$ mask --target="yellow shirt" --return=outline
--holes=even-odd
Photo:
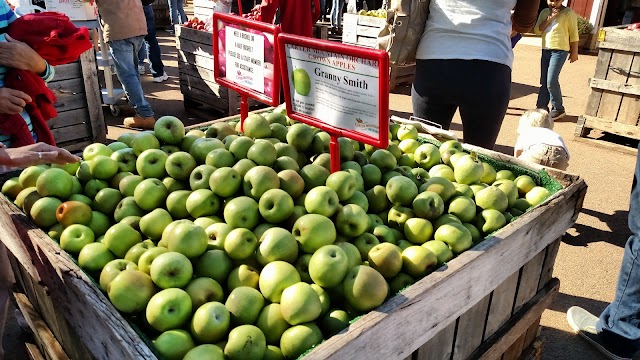
[[[571,8],[565,8],[560,13],[547,27],[544,32],[539,29],[540,24],[545,21],[550,14],[550,10],[547,8],[541,11],[534,29],[535,34],[542,35],[542,47],[545,49],[570,51],[570,42],[575,42],[579,41],[579,36],[577,26],[577,16]]]

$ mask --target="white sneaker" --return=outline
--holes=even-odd
[[[596,326],[598,318],[584,309],[577,306],[572,306],[567,312],[567,320],[572,330],[577,334],[588,342],[598,350],[606,357],[612,360],[631,360],[631,357],[622,356],[614,353],[614,349],[610,349],[603,343],[601,338],[598,336]]]
[[[138,67],[138,71],[140,75],[144,75],[146,71],[144,64],[139,64]]]
[[[153,82],[158,83],[160,83],[166,80],[168,80],[168,76],[166,72],[164,72],[162,76],[154,77],[153,78]]]

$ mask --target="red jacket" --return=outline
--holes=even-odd
[[[273,23],[277,8],[280,8],[281,16],[281,28],[283,32],[301,36],[312,37],[313,33],[313,27],[320,16],[320,7],[319,0],[268,0],[263,0],[261,6],[261,15],[262,21],[269,23]],[[314,3],[314,8],[312,13],[311,5],[311,1]]]
[[[17,19],[9,25],[7,33],[14,39],[24,42],[33,49],[52,66],[69,63],[77,60],[80,55],[92,47],[87,27],[77,28],[65,14],[50,12],[43,12],[35,14],[28,14]],[[25,107],[31,119],[33,128],[38,140],[55,146],[55,141],[47,123],[47,121],[58,115],[53,105],[56,100],[55,95],[46,85],[42,78],[30,71],[20,70],[9,68],[5,76],[5,87],[22,91],[30,96],[34,100]],[[0,119],[0,132],[12,136],[12,148],[35,143],[30,132],[26,123],[20,114],[12,115],[1,114]]]

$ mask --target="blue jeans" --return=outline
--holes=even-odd
[[[345,0],[332,0],[332,5],[330,17],[330,23],[332,27],[335,27],[340,28],[341,24],[342,11],[345,3]]]
[[[138,55],[144,39],[144,35],[120,40],[116,40],[109,42],[111,56],[114,61],[117,76],[122,85],[131,106],[137,114],[143,117],[150,117],[154,115],[150,105],[145,98],[138,71]]]
[[[151,5],[143,6],[143,7],[147,25],[147,34],[144,38],[145,42],[141,47],[138,53],[138,58],[140,64],[147,58],[150,60],[152,73],[162,75],[164,72],[164,66],[161,57],[161,51],[156,36],[156,30],[153,9]]]
[[[602,339],[610,348],[615,350],[617,355],[631,357],[640,350],[640,225],[640,188],[638,184],[640,177],[640,158],[638,158],[636,164],[630,199],[630,206],[628,218],[628,225],[632,233],[626,244],[617,284],[615,299],[602,313],[597,324],[597,330]],[[638,151],[640,155],[640,145]]]
[[[187,22],[188,20],[184,10],[184,0],[169,0],[168,3],[171,22],[173,24],[181,24]]]
[[[541,85],[539,90],[536,108],[547,109],[550,101],[553,109],[552,110],[564,111],[561,89],[560,90],[559,76],[562,68],[570,52],[561,50],[554,50],[542,49],[541,66],[541,76],[540,81]]]

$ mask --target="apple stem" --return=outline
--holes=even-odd
[[[470,155],[474,161],[478,161],[478,155],[476,151],[472,151],[471,150]]]

